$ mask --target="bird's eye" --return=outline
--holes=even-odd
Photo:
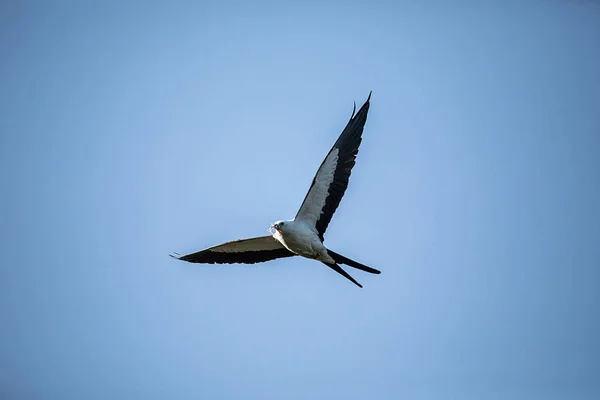
[[[282,226],[285,225],[284,221],[283,223],[282,221],[280,225]]]

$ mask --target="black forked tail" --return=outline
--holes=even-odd
[[[327,265],[327,266],[345,277],[351,281],[359,287],[362,288],[362,285],[359,283],[351,276],[338,265],[336,264],[330,264],[323,262],[323,264]]]
[[[343,256],[327,248],[328,253],[336,262],[336,263],[348,265],[348,266],[370,273],[375,274],[379,274],[382,272],[378,270],[370,267],[369,267],[357,262]]]

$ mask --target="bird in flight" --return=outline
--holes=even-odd
[[[370,104],[371,92],[366,101],[357,114],[355,103],[351,118],[320,166],[313,180],[309,190],[295,218],[291,220],[281,220],[273,223],[269,229],[270,235],[228,242],[186,255],[175,253],[170,257],[193,263],[224,264],[240,263],[251,264],[285,257],[300,256],[319,261],[362,288],[361,284],[340,267],[339,263],[373,274],[380,274],[380,271],[345,257],[325,247],[324,243],[324,234],[346,190],[358,151]]]

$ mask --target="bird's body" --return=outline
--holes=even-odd
[[[270,228],[271,235],[233,241],[214,246],[198,252],[185,255],[173,254],[174,258],[195,263],[217,263],[222,264],[239,263],[252,264],[296,255],[319,261],[361,287],[362,286],[337,264],[342,264],[378,275],[380,271],[347,258],[326,248],[324,244],[324,233],[345,192],[361,141],[369,107],[371,94],[357,114],[355,108],[349,121],[317,171],[310,188],[294,220],[277,221]]]
[[[310,225],[304,221],[289,220],[287,221],[279,221],[273,224],[272,229],[272,236],[290,251],[297,255],[316,260],[328,263],[336,263],[328,253],[326,248]]]

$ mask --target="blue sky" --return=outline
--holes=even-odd
[[[336,4],[137,3],[96,5],[10,1],[0,4],[0,174],[2,181],[0,296],[0,394],[5,398],[393,399],[595,399],[600,397],[600,211],[600,51],[600,7],[593,1],[512,2],[502,6],[434,3]],[[196,265],[168,259],[170,251],[191,252],[232,239],[262,235],[274,220],[293,218],[320,163],[348,120],[355,100],[360,106],[372,89],[373,98],[364,138],[348,191],[327,232],[326,244],[340,253],[383,271],[379,276],[350,271],[365,286],[362,290],[318,263],[296,257],[248,267]]]

